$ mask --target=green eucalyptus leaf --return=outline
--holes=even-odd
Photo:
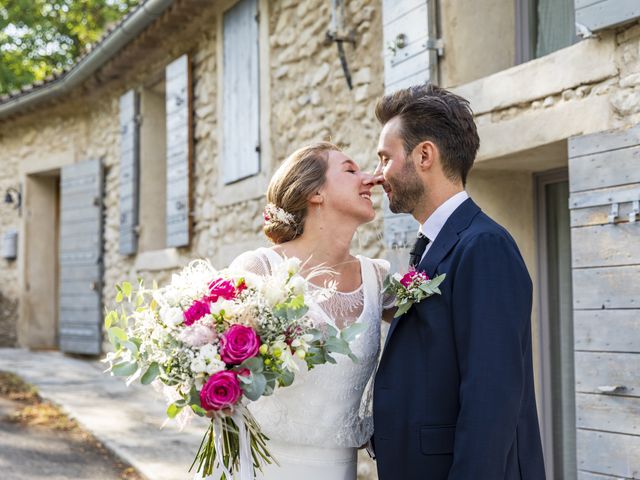
[[[129,376],[133,374],[137,371],[138,367],[137,362],[134,361],[130,362],[122,362],[117,364],[113,366],[111,370],[114,375],[119,376]]]
[[[286,387],[290,386],[293,382],[295,377],[294,373],[286,369],[284,369],[279,377],[279,382],[281,386]]]
[[[328,352],[334,353],[338,353],[346,355],[351,352],[348,344],[345,340],[335,337],[331,338],[327,339],[325,343],[325,347]]]
[[[252,357],[244,361],[240,366],[241,368],[245,368],[249,369],[252,373],[262,373],[264,369],[264,365],[263,360],[260,356],[255,356],[257,357]]]
[[[160,368],[157,362],[153,362],[146,371],[141,378],[141,384],[147,385],[151,383],[158,376],[160,372]]]
[[[324,326],[326,334],[331,337],[335,337],[338,336],[338,332],[339,333],[337,329],[328,323],[324,325]]]
[[[404,314],[410,309],[413,304],[412,302],[406,302],[398,305],[398,309],[394,315],[394,319],[395,318],[399,317]]]
[[[251,383],[240,385],[246,397],[253,401],[258,400],[265,390],[267,382],[265,376],[259,373],[257,374],[253,374]]]
[[[352,342],[359,334],[363,333],[366,329],[366,325],[362,323],[355,323],[343,329],[340,333],[340,337],[347,342]]]

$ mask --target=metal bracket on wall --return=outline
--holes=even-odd
[[[636,200],[632,202],[632,210],[629,214],[629,222],[633,223],[637,221],[639,216],[640,216],[640,200]]]
[[[611,223],[615,223],[615,222],[619,215],[619,204],[617,203],[613,203],[612,205],[611,203],[611,208],[610,212],[608,216],[608,222]]]

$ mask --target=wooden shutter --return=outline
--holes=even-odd
[[[438,51],[441,46],[435,35],[435,0],[383,0],[384,74],[385,94],[414,85],[436,80]],[[391,263],[392,270],[398,271],[406,269],[408,264],[408,253],[415,241],[419,224],[409,214],[394,215],[389,209],[385,197],[384,210],[384,238],[386,249],[386,256]]]
[[[399,89],[429,81],[436,81],[437,49],[441,48],[435,35],[435,0],[383,0],[384,73],[385,93],[390,93]]]
[[[189,246],[191,230],[191,202],[190,187],[192,156],[192,105],[191,82],[191,63],[188,55],[183,55],[171,63],[166,68],[166,84],[167,146],[166,153],[167,157],[166,210],[166,246],[171,247]]]
[[[120,227],[119,250],[122,255],[133,255],[137,251],[138,235],[137,237],[139,190],[139,127],[138,123],[139,111],[139,96],[136,91],[131,90],[120,97],[120,140],[121,144],[120,153]]]
[[[635,478],[640,470],[640,379],[638,372],[640,360],[640,204],[640,126],[626,130],[600,133],[569,139],[570,198],[572,242],[577,437],[579,478],[600,478],[605,475],[609,478]]]
[[[631,21],[640,17],[640,1],[636,0],[575,0],[575,18],[577,29],[577,33],[581,34],[581,27],[586,27],[589,31],[594,31],[619,25]]]
[[[101,353],[101,336],[102,314],[101,300],[103,233],[103,169],[100,160],[92,160],[63,167],[61,173],[61,198],[59,262],[59,336],[60,350],[66,352],[97,355]]]
[[[224,183],[228,184],[259,173],[260,169],[259,92],[260,91],[258,37],[258,0],[241,0],[223,14],[223,69],[222,102],[223,106],[222,117],[223,126],[222,145],[222,174]]]

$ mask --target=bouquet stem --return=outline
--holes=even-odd
[[[268,439],[261,431],[256,421],[246,408],[242,412],[237,412],[230,416],[219,416],[212,418],[208,428],[204,435],[189,471],[197,464],[196,470],[204,477],[211,475],[216,471],[221,470],[219,480],[233,480],[233,473],[239,471],[243,473],[241,480],[253,480],[255,476],[255,469],[260,469],[263,464],[278,463],[268,451],[266,443]],[[248,437],[248,445],[244,445],[241,441],[241,435]],[[240,429],[244,429],[242,435]]]

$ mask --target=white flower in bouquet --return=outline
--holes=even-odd
[[[159,314],[162,321],[169,327],[175,327],[181,324],[184,320],[183,311],[177,307],[172,307],[166,306],[161,308]]]

